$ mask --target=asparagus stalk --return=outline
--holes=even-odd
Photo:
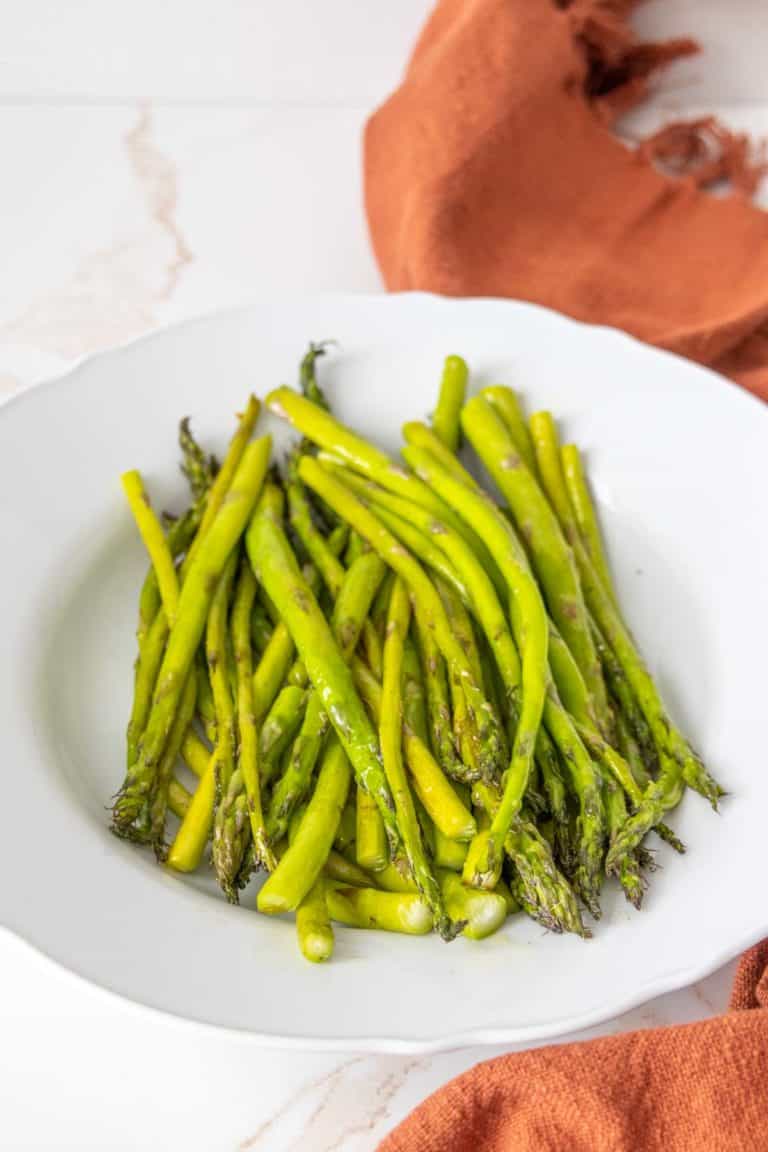
[[[377,518],[342,484],[315,460],[305,456],[300,465],[301,478],[340,515],[344,516],[403,580],[426,625],[433,633],[436,641],[454,676],[461,685],[470,711],[470,721],[476,733],[481,760],[481,769],[490,778],[494,778],[498,770],[500,745],[499,723],[475,678],[470,664],[454,635],[437,592],[418,561],[406,551]]]
[[[671,723],[657,690],[611,598],[594,568],[580,535],[574,531],[571,543],[587,605],[609,646],[613,651],[642,709],[657,746],[680,765],[684,781],[708,799],[715,810],[722,791],[684,737]],[[556,435],[551,417],[543,413],[542,428],[547,457],[551,462],[552,489],[561,493],[566,489],[560,470]],[[565,516],[567,492],[566,497],[559,499]]]
[[[232,781],[235,769],[236,731],[235,707],[227,670],[229,641],[228,624],[231,594],[238,561],[237,554],[233,553],[226,564],[212,601],[206,631],[206,654],[216,717],[217,741],[217,791],[219,798],[216,808],[213,841],[213,861],[219,883],[230,901],[236,901],[235,880],[241,864],[245,843],[246,804],[240,794],[239,782],[232,788]]]
[[[482,389],[480,395],[491,404],[507,429],[518,453],[533,476],[537,473],[537,464],[532,440],[519,399],[514,391],[506,386],[496,385]]]
[[[236,491],[235,481],[241,474],[246,454],[254,455],[254,446],[250,444],[261,407],[260,401],[251,394],[244,412],[239,418],[237,429],[231,440],[224,460],[210,488],[197,535],[185,560],[186,569],[190,568],[209,531],[217,520],[225,500],[229,498],[230,491]],[[271,437],[264,437],[255,443],[262,445],[259,453],[263,453],[262,467],[265,473],[271,450]],[[257,485],[257,496],[264,477]]]
[[[454,741],[446,666],[433,635],[417,611],[414,618],[424,672],[430,728],[430,738],[432,750],[438,761],[451,778],[465,783],[479,778],[479,768],[464,764],[458,754]]]
[[[402,753],[402,689],[404,646],[409,629],[411,612],[407,589],[402,580],[397,578],[392,590],[387,621],[383,660],[382,703],[379,718],[379,734],[384,768],[393,797],[404,848],[412,876],[420,893],[432,911],[436,929],[448,940],[453,935],[453,928],[445,912],[441,892],[425,853],[415,809],[405,770]]]
[[[238,765],[243,780],[247,801],[252,843],[256,862],[268,871],[272,871],[277,863],[269,846],[263,813],[259,772],[259,745],[253,699],[253,666],[250,624],[256,592],[256,583],[248,561],[244,556],[240,569],[232,610],[232,645],[237,673],[237,717],[239,748]]]
[[[335,838],[350,786],[351,772],[349,761],[337,737],[332,734],[324,751],[316,786],[297,829],[295,837],[260,890],[257,899],[259,911],[275,914],[295,909],[310,890],[326,864]],[[368,883],[368,877],[364,875],[363,882]]]
[[[507,902],[504,896],[495,892],[482,891],[465,885],[457,875],[449,870],[439,872],[441,889],[447,913],[455,923],[463,925],[462,934],[469,939],[482,940],[496,932],[507,918]]]
[[[269,785],[280,768],[284,754],[291,749],[294,739],[305,721],[308,709],[309,694],[306,689],[294,684],[286,683],[279,693],[263,721],[259,737],[260,775],[262,787]]]
[[[312,963],[324,962],[331,958],[334,945],[334,935],[327,906],[325,881],[321,878],[315,882],[296,910],[296,927],[299,946],[304,957]]]
[[[326,895],[328,910],[332,919],[351,927],[362,929],[375,929],[412,935],[424,935],[432,930],[432,910],[418,893],[391,893],[369,888],[343,887],[329,886]]]
[[[200,863],[212,829],[218,771],[216,751],[210,757],[208,766],[191,799],[167,856],[167,865],[177,871],[190,872],[196,870]]]
[[[576,875],[580,893],[594,915],[599,916],[598,896],[601,876],[604,830],[600,781],[570,717],[562,705],[550,677],[546,662],[548,633],[546,617],[536,587],[532,584],[530,606],[541,614],[530,617],[538,622],[539,643],[530,649],[533,666],[530,683],[536,692],[544,688],[543,714],[549,731],[570,771],[570,778],[580,802],[578,863]],[[472,483],[466,484],[442,468],[430,454],[421,449],[410,447],[404,450],[404,456],[418,474],[445,498],[452,501],[459,514],[472,521],[480,528],[512,593],[510,615],[515,631],[523,636],[529,603],[521,598],[530,585],[521,577],[532,583],[528,567],[512,528],[486,494]],[[501,833],[521,801],[519,774],[507,777],[510,804],[497,810],[494,835],[482,838],[468,856],[464,874],[468,880],[472,870],[480,882],[492,886],[494,875],[498,875]],[[541,619],[544,623],[544,669],[541,673]],[[522,587],[517,606],[514,591],[518,584]]]
[[[119,835],[146,842],[152,835],[150,804],[156,782],[157,770],[205,624],[214,589],[229,557],[245,528],[265,478],[271,447],[270,438],[264,438],[246,447],[227,496],[189,566],[179,600],[177,623],[170,634],[158,675],[152,705],[136,762],[128,768],[125,780],[113,806],[113,828]]]
[[[189,417],[184,417],[179,424],[179,445],[182,455],[181,470],[189,484],[193,500],[196,503],[205,497],[215,479],[218,469],[217,461],[214,456],[206,454],[197,442],[191,430]]]
[[[272,842],[276,842],[284,832],[292,811],[305,795],[329,725],[329,719],[319,694],[313,691],[310,696],[301,730],[294,746],[288,766],[274,789],[267,821],[267,831]],[[341,578],[340,584],[334,581],[336,603],[333,619],[334,634],[346,660],[350,659],[367,624],[371,632],[375,631],[368,618],[370,607],[384,573],[384,564],[375,554],[363,554]],[[379,853],[386,852],[386,838],[382,824],[364,800],[363,807],[367,812],[366,825],[375,837],[374,844]],[[365,865],[371,868],[375,853]]]
[[[151,560],[158,584],[161,599],[170,627],[174,624],[177,616],[179,600],[179,586],[173,559],[164,531],[152,508],[139,471],[134,470],[124,473],[121,478],[122,486],[138,529]]]
[[[150,840],[159,861],[163,861],[167,853],[167,847],[165,843],[165,826],[168,802],[168,792],[174,768],[178,759],[185,736],[193,719],[195,710],[196,684],[194,676],[190,674],[184,687],[178,711],[174,719],[164,751],[158,765],[156,782],[150,805]]]
[[[448,780],[424,743],[406,721],[402,733],[406,761],[413,780],[416,795],[434,824],[450,837],[468,840],[474,835],[476,828],[473,817]],[[386,709],[386,704],[382,688],[361,661],[356,659],[353,663],[355,682],[375,721],[380,725]]]
[[[192,800],[192,794],[175,777],[170,780],[168,788],[168,809],[180,820],[182,821],[188,810]]]
[[[247,533],[246,544],[254,571],[284,620],[306,667],[311,682],[320,695],[360,783],[377,801],[387,832],[391,853],[398,850],[400,839],[391,793],[382,768],[377,738],[358,696],[346,661],[310,588],[303,576],[283,531],[272,485],[267,485]]]
[[[386,867],[389,861],[389,853],[385,829],[377,805],[359,784],[357,788],[355,857],[361,868],[377,873]]]
[[[510,506],[515,521],[529,548],[532,562],[542,586],[549,610],[575,657],[600,712],[607,708],[607,699],[600,666],[589,625],[578,572],[556,516],[534,477],[525,465],[504,425],[488,401],[479,396],[469,401],[462,413],[462,425],[466,435]]]
[[[560,454],[563,474],[571,505],[581,538],[597,575],[615,603],[617,601],[597,516],[591,497],[579,450],[574,444],[562,445]]]
[[[460,412],[465,399],[468,371],[466,363],[461,357],[453,355],[447,357],[444,364],[437,404],[432,420],[435,433],[451,452],[458,450],[460,435]]]
[[[287,420],[313,443],[349,465],[354,470],[375,480],[383,486],[420,504],[448,521],[464,535],[483,561],[492,568],[492,564],[483,543],[470,527],[464,524],[453,515],[450,508],[425,485],[392,462],[388,456],[357,435],[305,398],[284,387],[275,390],[266,398],[267,407],[277,415]]]

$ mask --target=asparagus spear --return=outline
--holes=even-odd
[[[684,781],[708,799],[715,810],[722,791],[684,737],[671,723],[657,690],[608,592],[596,572],[578,532],[573,532],[571,543],[587,605],[607,643],[614,652],[639,703],[658,747],[680,764]],[[551,460],[552,490],[561,493],[566,489],[561,475],[556,436],[551,418],[545,413],[542,425],[547,457]],[[564,516],[566,511],[566,497],[559,497]]]
[[[251,620],[251,639],[254,652],[259,659],[270,641],[274,630],[266,610],[261,602],[257,599],[254,605]]]
[[[454,922],[463,924],[462,934],[469,939],[482,940],[496,932],[507,918],[507,902],[504,896],[495,892],[481,891],[465,885],[457,875],[449,870],[439,872],[441,889],[447,912]]]
[[[336,474],[341,482],[362,496],[362,502],[373,509],[376,516],[390,532],[400,540],[402,544],[439,577],[443,584],[453,591],[460,603],[466,605],[470,604],[470,595],[466,585],[451,562],[434,542],[431,535],[427,535],[409,522],[392,513],[383,503],[374,505],[367,498],[366,488],[371,483],[346,470],[337,469]]]
[[[438,594],[418,561],[405,550],[377,518],[342,484],[315,460],[305,456],[299,469],[305,482],[341,515],[349,521],[404,581],[427,627],[433,632],[435,639],[453,674],[461,683],[470,713],[470,721],[477,737],[482,771],[490,778],[494,778],[499,767],[500,740],[498,719],[494,715],[475,678],[468,660],[452,631]]]
[[[160,591],[154,566],[150,565],[140,591],[139,604],[139,618],[136,634],[140,652],[149,630],[157,615],[161,605]],[[203,502],[192,506],[178,519],[171,524],[167,532],[167,546],[174,560],[186,551],[198,530],[203,509]]]
[[[623,791],[604,769],[603,772],[603,795],[606,825],[611,842],[619,835],[627,820],[627,811]],[[634,851],[624,854],[617,864],[615,873],[627,899],[636,909],[640,909],[644,893],[645,885],[641,872],[637,853]]]
[[[294,839],[259,892],[257,900],[259,911],[270,913],[284,912],[296,908],[309,891],[326,863],[334,841],[350,786],[351,771],[349,761],[337,737],[332,734],[324,751],[316,786],[299,825]]]
[[[202,727],[209,742],[215,745],[216,737],[216,729],[215,708],[204,650],[201,648],[197,654],[194,666],[194,671],[197,683],[196,703]]]
[[[270,411],[287,420],[313,443],[345,462],[354,470],[375,480],[383,486],[420,504],[450,523],[465,536],[474,549],[492,571],[493,566],[483,543],[470,527],[464,524],[453,515],[450,508],[425,485],[393,463],[387,455],[380,451],[303,397],[284,387],[269,393],[266,403]]]
[[[333,628],[343,652],[350,658],[362,633],[364,641],[368,634],[366,627],[374,600],[385,576],[386,565],[373,550],[359,554],[345,574],[335,599],[333,618]],[[372,623],[371,631],[376,632],[375,627]],[[370,653],[366,645],[366,655]]]
[[[413,633],[413,621],[412,628],[405,642],[403,660],[403,710],[404,722],[424,744],[428,744],[428,734],[426,696],[421,665]]]
[[[182,872],[192,872],[199,866],[213,823],[216,788],[216,780],[218,775],[217,756],[215,750],[210,759],[209,764],[195,791],[168,853],[167,860],[169,867]]]
[[[367,888],[329,886],[326,895],[328,910],[332,919],[359,929],[378,929],[412,935],[424,935],[432,930],[432,913],[430,908],[418,893],[390,893]]]
[[[550,613],[561,631],[583,674],[601,717],[608,704],[599,662],[590,630],[577,569],[557,519],[535,478],[525,465],[504,425],[488,401],[478,396],[469,401],[462,413],[462,425],[469,440],[509,504],[516,523],[529,548],[533,564],[542,586]]]
[[[306,715],[309,695],[306,689],[294,684],[286,683],[279,693],[263,721],[259,738],[260,774],[262,786],[268,785],[280,768],[283,756],[290,749]]]
[[[312,684],[320,695],[360,783],[377,801],[387,831],[391,853],[398,850],[400,839],[392,798],[382,767],[376,736],[354,687],[350,671],[327,622],[300,569],[282,529],[273,486],[268,484],[246,535],[246,545],[255,574],[266,590],[288,628],[305,665]]]
[[[432,418],[432,422],[436,435],[454,453],[459,446],[460,432],[460,412],[465,400],[468,370],[466,363],[461,357],[453,355],[447,357],[444,364],[437,405]]]
[[[590,623],[607,685],[626,721],[632,735],[637,742],[646,769],[653,777],[657,774],[659,766],[658,750],[650,727],[619,662],[605,640],[592,618]]]
[[[181,747],[181,756],[188,768],[200,779],[207,769],[210,756],[210,752],[207,746],[196,733],[193,727],[188,728]]]
[[[562,447],[560,452],[563,475],[579,532],[591,562],[606,591],[610,594],[616,604],[617,600],[595,509],[590,494],[579,450],[574,444],[567,444]]]
[[[135,667],[134,692],[131,714],[127,729],[127,765],[134,763],[138,756],[138,744],[145,727],[151,705],[152,695],[166,643],[169,628],[168,617],[161,607],[159,584],[153,564],[149,570],[143,584],[140,596],[139,621],[137,636],[139,651]],[[198,526],[201,513],[200,506],[194,506],[170,527],[166,541],[167,550],[174,560],[187,548]],[[174,595],[169,581],[169,587],[173,613]]]
[[[271,439],[264,438],[246,447],[227,496],[200,545],[183,583],[179,601],[177,625],[170,634],[158,675],[152,705],[137,760],[128,769],[124,783],[113,805],[113,828],[120,835],[141,841],[147,841],[152,835],[149,807],[156,781],[157,767],[163,752],[194,656],[201,638],[215,586],[247,523],[264,481],[271,447]]]
[[[455,839],[470,840],[476,831],[475,821],[425,744],[404,716],[402,735],[406,761],[413,780],[415,794],[432,821],[445,835]],[[353,663],[355,682],[376,723],[381,724],[387,708],[383,689],[360,660],[356,659]]]
[[[345,851],[352,848],[355,842],[356,834],[356,804],[349,799],[342,813],[334,844],[339,851]]]
[[[252,397],[230,445],[224,469],[217,473],[213,457],[208,458],[207,466],[200,463],[205,456],[195,443],[187,424],[183,420],[180,429],[180,442],[183,457],[182,470],[189,475],[195,502],[187,512],[170,526],[167,536],[167,546],[174,560],[207,530],[220,506],[255,424],[259,408],[259,402]],[[144,729],[162,652],[158,646],[164,646],[168,629],[168,619],[155,622],[160,604],[160,593],[155,568],[151,566],[145,579],[140,596],[140,618],[137,634],[140,650],[136,671],[137,684],[128,738],[128,764],[136,759],[138,741]],[[157,625],[147,667],[143,666],[141,648],[153,622]],[[190,565],[188,557],[181,575]]]
[[[365,871],[340,852],[332,848],[328,855],[323,872],[328,878],[346,886],[351,885],[359,887],[376,887],[376,880],[374,875]]]
[[[334,935],[327,906],[325,881],[321,878],[315,882],[296,910],[296,924],[299,946],[305,958],[311,962],[316,963],[327,961],[333,953]]]
[[[179,600],[179,586],[173,559],[164,531],[152,508],[139,471],[133,470],[123,474],[121,478],[122,485],[136,524],[151,560],[158,584],[161,599],[170,627],[175,623]]]
[[[192,794],[176,778],[172,778],[169,783],[168,790],[168,807],[172,814],[176,816],[181,821],[187,813],[192,800]]]
[[[453,936],[453,928],[444,910],[442,895],[426,856],[402,757],[402,698],[403,660],[405,640],[409,630],[411,612],[407,589],[402,580],[397,578],[393,587],[388,613],[383,661],[382,702],[379,717],[379,734],[384,768],[394,800],[404,848],[412,876],[420,893],[432,911],[436,929],[448,940]]]
[[[298,456],[295,452],[289,459],[287,488],[290,523],[310,559],[333,598],[337,596],[344,578],[344,566],[330,549],[327,542],[313,522],[311,508],[298,472]]]
[[[537,464],[532,440],[519,399],[514,391],[506,386],[496,385],[482,389],[480,395],[491,404],[504,424],[520,456],[531,473],[536,476]]]
[[[476,681],[485,689],[482,670],[469,616],[459,597],[450,586],[439,578],[434,582],[445,610],[446,615],[456,637],[466,656]],[[452,680],[451,688],[454,734],[464,762],[474,767],[479,764],[478,752],[471,729],[467,724],[468,707],[461,685]]]
[[[473,610],[481,622],[502,678],[513,722],[516,726],[520,711],[521,671],[519,657],[507,625],[506,617],[489,576],[465,541],[445,523],[420,507],[344,470],[344,478],[357,493],[371,502],[378,511],[384,506],[402,522],[408,521],[421,530],[424,538],[430,533],[453,565],[467,589]],[[557,762],[557,755],[544,728],[537,733],[536,756],[542,769],[555,822],[559,848],[564,862],[570,861],[572,855],[564,789]],[[428,651],[428,638],[424,659],[428,674],[427,682],[435,732],[433,745],[443,765],[452,765],[453,747],[445,733],[448,721],[447,697],[441,690],[441,679],[433,674],[440,671],[434,655]],[[408,439],[412,445],[429,446],[431,456],[435,446],[442,447],[431,432],[422,425],[407,426],[422,430]],[[455,479],[472,488],[476,487],[472,478],[449,453],[449,466],[445,470]],[[454,766],[448,768],[450,774],[459,780],[461,776]],[[445,452],[434,458],[443,466]]]
[[[306,671],[300,659],[291,664],[295,654],[295,647],[289,631],[284,622],[278,618],[271,638],[254,673],[253,683],[255,712],[258,721],[266,715],[286,677],[290,683],[303,687],[307,684]],[[303,569],[303,574],[313,592],[318,593],[321,579],[313,565],[306,565]],[[342,538],[332,532],[328,542],[329,549],[335,554],[342,546]],[[274,499],[282,512],[282,492],[275,488]]]
[[[329,725],[329,719],[319,694],[313,691],[310,696],[300,734],[295,743],[288,766],[275,787],[269,809],[267,831],[272,842],[276,842],[284,832],[293,809],[306,792]],[[333,620],[333,631],[345,659],[350,659],[367,624],[374,630],[368,619],[370,607],[384,573],[384,564],[375,554],[362,554],[346,573],[342,572],[341,582],[334,585],[337,589]],[[367,827],[375,831],[377,851],[386,853],[386,838],[383,827],[363,800],[363,810],[367,812]],[[365,858],[369,867],[376,855]]]
[[[206,454],[197,442],[191,431],[190,418],[186,417],[179,422],[179,444],[182,454],[181,470],[189,484],[193,500],[196,503],[205,497],[215,479],[218,469],[217,461],[214,456]]]
[[[453,736],[446,666],[433,635],[417,611],[414,618],[424,671],[430,726],[430,737],[432,750],[438,761],[452,779],[467,782],[479,778],[479,769],[470,765],[464,765],[457,752]]]
[[[529,646],[533,665],[531,681],[534,702],[538,708],[538,692],[545,691],[543,709],[547,727],[569,770],[580,804],[580,833],[578,877],[580,892],[595,916],[599,914],[598,894],[600,884],[604,828],[599,778],[571,720],[559,700],[546,665],[548,628],[541,601],[512,528],[486,494],[472,484],[464,484],[454,475],[444,470],[428,452],[411,446],[404,450],[404,456],[418,474],[445,498],[450,499],[460,515],[472,520],[481,530],[513,595],[510,614],[515,631],[523,636],[530,603],[532,620],[537,621],[538,644]],[[519,788],[522,773],[509,776],[509,804],[500,808],[494,820],[494,835],[483,838],[469,855],[465,866],[467,879],[472,868],[478,878],[489,884],[498,873],[502,832],[522,800]],[[516,608],[514,594],[519,585],[520,608]],[[530,602],[521,597],[530,588]],[[545,666],[541,669],[542,639]],[[531,730],[536,734],[537,728],[531,723]],[[541,637],[541,619],[545,633]],[[524,746],[528,754],[531,746]]]
[[[253,434],[261,407],[260,401],[251,394],[244,412],[239,418],[238,426],[230,442],[225,458],[210,488],[197,535],[185,560],[186,569],[190,568],[197,552],[202,546],[209,531],[219,516],[224,500],[235,487],[235,480],[241,472],[247,451],[253,453],[253,446],[249,443]],[[263,465],[265,472],[271,449],[271,437],[264,437],[256,443],[262,444],[261,451],[264,455]],[[261,487],[262,480],[257,487]]]
[[[465,469],[454,453],[436,433],[437,432],[420,421],[410,421],[403,424],[402,431],[403,437],[407,444],[424,449],[437,459],[444,468],[459,479],[465,479]],[[496,587],[503,588],[503,583],[499,582]]]
[[[219,798],[216,808],[213,839],[213,861],[219,883],[230,901],[236,901],[235,879],[239,870],[245,845],[244,838],[247,819],[246,805],[239,789],[231,787],[235,766],[236,732],[235,707],[227,670],[229,641],[228,620],[232,588],[238,561],[237,553],[232,553],[221,576],[212,601],[206,629],[206,653],[216,717],[218,778],[216,784]]]
[[[302,393],[307,399],[326,411],[330,411],[330,407],[323,391],[320,387],[317,378],[316,364],[318,359],[327,354],[327,349],[334,341],[322,341],[318,343],[310,342],[308,349],[300,364],[299,381]]]
[[[247,801],[252,843],[256,861],[268,871],[274,870],[276,862],[268,842],[262,807],[261,790],[259,775],[259,745],[253,699],[251,638],[250,631],[251,618],[256,592],[256,583],[248,561],[244,556],[240,569],[232,610],[232,644],[237,673],[237,718],[239,745],[238,764],[243,780]]]
[[[149,809],[150,825],[150,840],[158,860],[163,861],[167,853],[167,847],[165,843],[165,826],[168,802],[168,793],[174,767],[178,759],[185,736],[194,717],[196,690],[194,675],[189,675],[183,691],[178,711],[174,719],[164,751],[158,765],[156,782]]]
[[[144,640],[135,667],[133,701],[126,734],[127,753],[126,762],[128,770],[136,763],[139,755],[139,745],[151,708],[154,688],[165,651],[168,634],[168,622],[165,613],[162,609],[155,615]]]
[[[385,829],[376,803],[359,784],[356,790],[356,825],[355,858],[361,868],[377,874],[389,864],[389,853]]]
[[[583,936],[589,936],[583,925],[576,898],[569,884],[556,867],[549,845],[530,821],[522,816],[514,820],[504,845],[505,851],[514,866],[517,882],[513,890],[518,901],[527,913],[550,930],[556,932],[568,931]],[[498,804],[498,794],[479,781],[473,788],[473,799],[491,815]]]

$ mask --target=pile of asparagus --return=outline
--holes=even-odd
[[[669,717],[620,613],[579,451],[559,444],[555,423],[547,411],[525,419],[514,391],[498,385],[466,400],[467,366],[458,356],[447,357],[432,423],[405,423],[400,464],[335,420],[316,377],[323,346],[311,345],[300,367],[300,391],[279,387],[266,400],[267,409],[288,421],[302,437],[278,473],[267,436],[252,440],[261,405],[251,397],[221,466],[201,449],[184,420],[180,427],[182,466],[191,490],[191,506],[177,519],[157,519],[137,471],[124,475],[123,486],[152,563],[140,595],[134,698],[127,734],[127,772],[112,807],[112,827],[122,837],[153,846],[159,859],[181,873],[198,869],[207,853],[225,896],[232,902],[257,869],[267,873],[256,900],[264,914],[295,912],[299,944],[308,960],[325,960],[333,953],[333,921],[359,928],[483,938],[519,909],[552,931],[589,935],[582,910],[598,919],[604,878],[613,876],[638,909],[655,859],[645,840],[653,832],[681,853],[685,849],[664,820],[690,786],[716,806],[722,791]],[[489,495],[458,457],[472,448],[501,496]],[[180,760],[200,779],[191,794],[175,774]],[[179,821],[167,843],[169,813]]]

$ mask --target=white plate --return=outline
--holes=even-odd
[[[98,985],[155,1009],[281,1044],[364,1050],[426,1051],[464,1043],[528,1041],[587,1026],[701,977],[768,932],[763,852],[768,792],[763,724],[768,593],[764,499],[768,490],[767,413],[757,402],[711,373],[608,330],[586,327],[527,304],[405,295],[378,298],[336,297],[274,302],[189,323],[87,361],[69,375],[10,402],[0,414],[0,490],[3,494],[0,578],[4,644],[0,683],[0,729],[3,745],[0,921],[49,956]],[[521,916],[482,944],[340,930],[332,964],[312,967],[298,955],[292,922],[255,915],[252,894],[240,908],[228,907],[205,879],[184,882],[108,832],[106,804],[122,778],[138,587],[146,562],[119,489],[119,473],[141,467],[158,506],[180,504],[184,493],[176,467],[176,422],[185,413],[207,442],[220,449],[246,394],[293,381],[307,340],[338,338],[340,353],[322,366],[334,407],[343,419],[394,451],[401,421],[429,412],[444,354],[458,351],[468,359],[476,382],[507,381],[523,391],[529,406],[550,406],[586,451],[626,612],[673,712],[731,795],[716,816],[699,797],[688,794],[672,822],[690,847],[684,859],[659,846],[660,863],[641,913],[634,913],[611,885],[593,941],[549,936]]]

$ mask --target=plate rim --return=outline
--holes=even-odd
[[[131,1007],[185,1026],[209,1029],[263,1046],[284,1050],[410,1054],[432,1054],[465,1046],[522,1045],[565,1037],[616,1018],[650,1000],[681,989],[703,979],[768,934],[768,908],[762,929],[747,931],[738,943],[722,948],[703,962],[658,975],[612,1003],[559,1019],[556,1029],[548,1021],[537,1025],[466,1029],[406,1039],[401,1036],[319,1037],[315,1035],[288,1035],[213,1022],[147,1003],[79,971],[24,931],[5,923],[0,900],[0,928],[70,976]],[[707,388],[723,393],[723,383],[731,401],[768,416],[768,409],[757,397],[714,370],[671,351],[648,344],[619,329],[606,325],[589,324],[528,301],[499,297],[448,297],[426,292],[374,293],[325,292],[321,293],[283,293],[255,296],[239,306],[208,310],[180,320],[166,322],[118,344],[83,355],[63,369],[3,398],[0,408],[0,422],[11,409],[75,376],[83,367],[163,337],[225,318],[246,315],[268,302],[271,307],[290,306],[320,299],[376,306],[410,300],[418,303],[460,306],[504,305],[535,312],[579,328],[606,334],[672,360],[708,379]]]

